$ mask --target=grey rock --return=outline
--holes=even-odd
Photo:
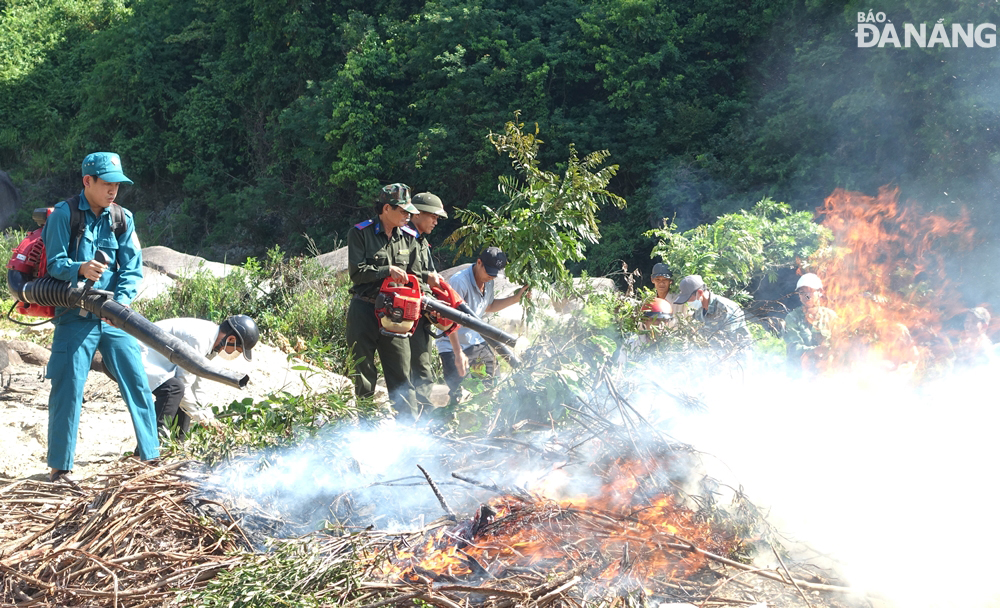
[[[212,262],[200,257],[182,253],[163,246],[145,247],[142,251],[144,266],[164,274],[172,279],[176,279],[195,274],[201,271],[206,271],[217,277],[223,277],[229,274],[237,266],[216,262]]]
[[[151,300],[168,291],[176,281],[165,274],[150,267],[146,266],[143,271],[143,278],[139,286],[135,301],[146,300]]]
[[[17,340],[11,340],[0,343],[5,348],[0,348],[3,351],[10,350],[17,354],[24,363],[32,365],[46,365],[50,357],[50,350],[32,342]]]
[[[316,257],[316,261],[326,268],[332,271],[337,275],[347,274],[348,268],[348,249],[346,246],[334,251],[322,254]]]

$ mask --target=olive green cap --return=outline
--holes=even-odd
[[[448,215],[444,208],[443,203],[438,196],[428,192],[423,192],[412,197],[412,204],[422,213],[431,213],[439,216],[443,218],[448,218]]]

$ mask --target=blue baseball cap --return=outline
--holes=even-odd
[[[506,266],[508,260],[506,254],[498,247],[492,246],[483,250],[478,259],[482,261],[485,270],[489,276],[494,277],[498,276],[499,272]]]
[[[83,161],[82,166],[82,176],[96,176],[108,182],[124,182],[130,184],[134,183],[123,172],[120,156],[116,153],[104,152],[96,152],[87,155]]]

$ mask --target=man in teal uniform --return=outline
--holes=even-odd
[[[384,279],[390,277],[403,284],[407,274],[415,274],[421,282],[427,280],[427,272],[420,257],[416,239],[417,233],[407,226],[412,214],[420,213],[411,203],[410,188],[404,184],[395,183],[382,188],[375,206],[377,218],[361,222],[348,232],[348,271],[352,286],[349,291],[352,295],[347,314],[346,338],[356,364],[354,372],[355,392],[360,398],[374,395],[377,378],[374,356],[378,351],[390,398],[398,416],[408,418],[412,416],[411,406],[416,403],[413,387],[409,379],[410,357],[409,339],[388,336],[381,333],[374,305]]]
[[[57,308],[51,355],[48,364],[46,377],[52,380],[49,400],[48,461],[51,482],[67,476],[72,470],[84,389],[95,350],[99,350],[106,365],[118,380],[119,388],[131,416],[138,443],[138,457],[146,462],[160,457],[154,406],[136,339],[82,309]],[[136,295],[142,276],[141,249],[131,212],[123,209],[125,228],[119,237],[114,233],[112,207],[121,183],[132,183],[124,174],[119,156],[113,153],[99,152],[87,155],[82,164],[83,190],[78,196],[56,205],[45,224],[42,235],[46,250],[48,275],[75,285],[82,280],[93,280],[93,288],[111,291],[116,302],[128,306]],[[79,209],[81,220],[78,235],[71,235],[71,204]],[[99,249],[109,256],[110,264],[106,266],[94,259]]]
[[[423,318],[418,325],[414,334],[410,339],[411,362],[410,377],[415,393],[416,402],[419,410],[418,415],[432,411],[433,407],[430,397],[434,381],[431,333],[433,326]],[[436,271],[427,236],[436,226],[439,219],[448,217],[440,197],[425,191],[412,197],[412,204],[420,213],[411,217],[411,226],[417,233],[417,246],[423,266],[427,271],[427,284],[435,288],[438,284],[439,277]]]

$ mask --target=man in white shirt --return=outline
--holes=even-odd
[[[507,256],[497,247],[489,247],[482,252],[476,262],[453,276],[448,283],[463,299],[476,316],[481,318],[485,314],[499,311],[521,301],[528,286],[521,287],[514,295],[495,300],[493,281],[507,263]],[[495,370],[495,356],[480,334],[470,329],[463,327],[447,337],[437,338],[436,344],[442,363],[445,381],[448,385],[452,405],[461,397],[461,383],[471,364],[483,364],[487,377],[492,377]]]
[[[140,342],[141,357],[154,400],[158,433],[163,437],[168,436],[170,423],[176,418],[179,439],[184,439],[189,431],[191,422],[206,424],[214,424],[214,414],[204,389],[205,379],[181,368],[159,353]],[[179,339],[210,360],[217,356],[224,360],[233,360],[242,354],[246,360],[251,361],[253,348],[259,340],[259,330],[254,320],[245,315],[235,315],[229,317],[220,324],[198,318],[176,318],[163,320],[155,323],[159,328]],[[95,363],[95,368],[111,376],[103,366]]]

